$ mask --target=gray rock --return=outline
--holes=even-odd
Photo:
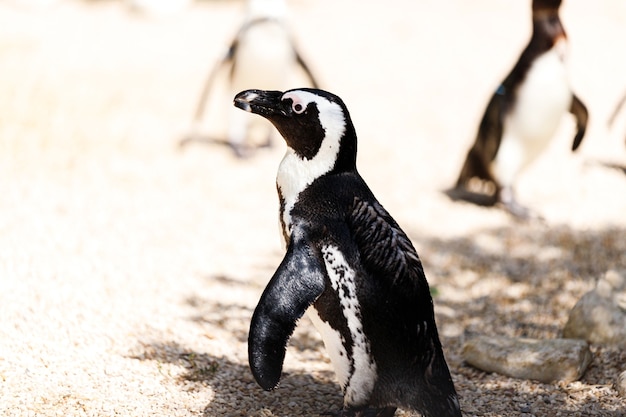
[[[583,339],[591,343],[615,345],[626,348],[626,270],[618,272],[610,269],[598,282],[595,289],[586,294],[579,300],[570,313],[569,319],[563,330],[563,337],[568,338]]]
[[[462,351],[462,356],[467,363],[479,369],[489,372],[494,372],[521,379],[530,379],[548,383],[554,381],[562,381],[569,382],[579,379],[584,373],[593,358],[586,341],[571,339],[557,339],[541,340],[525,338],[513,338],[498,336],[476,336],[466,341]]]

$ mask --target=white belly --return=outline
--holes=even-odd
[[[562,59],[562,45],[557,45],[535,60],[518,92],[515,107],[505,120],[502,141],[493,166],[496,177],[505,185],[511,185],[518,173],[533,161],[547,147],[556,131],[564,113],[568,111],[572,100],[572,93],[568,82],[565,65]]]
[[[330,359],[340,386],[344,389],[349,381],[351,361],[347,356],[346,350],[344,346],[344,341],[340,333],[335,330],[326,322],[322,321],[314,308],[309,308],[306,313],[311,320],[316,329],[320,334],[324,342],[325,347]]]
[[[338,248],[329,245],[322,249],[325,265],[333,290],[339,294],[341,310],[347,322],[352,342],[352,357],[348,358],[345,346],[345,340],[340,333],[321,320],[313,308],[309,309],[308,314],[316,328],[320,332],[340,384],[344,392],[344,402],[350,405],[357,406],[366,404],[370,397],[377,377],[377,367],[371,355],[370,345],[364,334],[361,319],[360,307],[356,297],[355,272],[349,265]]]
[[[233,76],[233,89],[237,92],[248,89],[283,90],[287,88],[289,84],[288,77],[295,63],[295,58],[289,36],[285,28],[277,22],[268,21],[255,24],[247,30],[239,40],[239,45],[235,57],[235,70]]]

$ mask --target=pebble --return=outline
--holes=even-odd
[[[569,318],[563,330],[563,338],[584,339],[590,343],[615,345],[626,349],[626,270],[618,272],[610,269],[598,282],[595,289],[582,296],[570,313]]]
[[[521,379],[529,379],[547,383],[554,381],[573,381],[581,378],[592,359],[592,355],[586,342],[572,339],[542,339],[516,338],[500,336],[474,336],[465,343],[462,352],[463,359],[469,364],[484,371],[497,373]]]

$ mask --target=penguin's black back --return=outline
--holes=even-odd
[[[300,194],[298,202],[292,210],[292,216],[319,226],[318,234],[322,246],[327,244],[337,246],[349,264],[355,269],[357,296],[360,309],[363,331],[368,339],[377,370],[377,379],[369,404],[375,407],[393,405],[420,411],[425,415],[442,416],[460,416],[459,405],[437,332],[431,295],[421,262],[411,242],[395,221],[376,199],[358,173],[354,172],[327,175],[319,178]],[[336,292],[326,290],[313,305],[321,318],[344,335],[349,335],[348,324],[340,309],[340,301]],[[323,195],[323,205],[319,200]]]

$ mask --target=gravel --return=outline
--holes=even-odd
[[[132,13],[119,1],[85,3],[67,0],[46,11],[14,7],[15,2],[0,2],[0,357],[0,414],[10,416],[277,416],[314,415],[341,405],[341,396],[322,343],[307,318],[301,321],[288,350],[281,386],[274,392],[263,392],[253,381],[247,365],[247,331],[252,310],[282,256],[276,218],[275,173],[284,148],[281,143],[242,162],[219,146],[191,145],[179,150],[177,143],[187,129],[203,80],[239,21],[240,2],[198,1],[191,9],[166,17],[145,17]],[[342,96],[350,109],[360,138],[359,169],[378,197],[414,241],[433,287],[439,329],[465,416],[623,416],[626,404],[613,385],[626,364],[626,353],[614,347],[592,345],[594,360],[580,382],[545,384],[483,373],[464,364],[459,354],[466,334],[506,335],[539,338],[558,338],[572,306],[607,270],[626,266],[626,175],[608,164],[626,165],[623,123],[607,131],[605,121],[625,88],[626,58],[613,52],[626,40],[626,9],[620,0],[599,0],[591,10],[584,0],[567,0],[562,14],[572,42],[572,82],[592,113],[588,136],[576,155],[569,152],[573,123],[566,119],[549,151],[520,179],[519,197],[544,215],[545,222],[518,223],[501,211],[450,202],[441,191],[452,184],[491,90],[515,59],[530,33],[527,5],[485,0],[476,2],[399,0],[389,5],[375,2],[294,0],[292,25],[306,55],[325,87]],[[230,99],[213,109],[208,119],[221,119]]]

